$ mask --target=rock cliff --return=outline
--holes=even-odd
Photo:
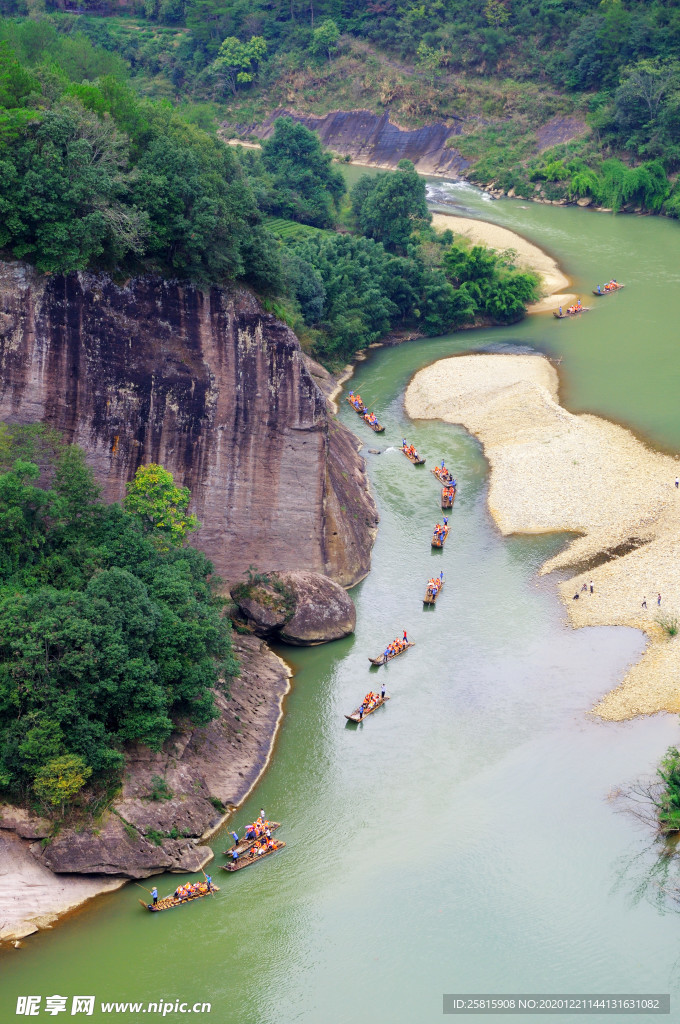
[[[261,124],[223,125],[223,134],[228,136],[268,138],[273,131],[273,124],[278,117],[287,116],[317,132],[323,144],[340,155],[349,156],[358,162],[388,169],[396,167],[401,159],[410,159],[420,173],[443,175],[454,178],[463,174],[469,164],[456,149],[447,145],[449,140],[462,133],[463,119],[456,118],[451,125],[438,123],[411,130],[401,128],[390,120],[389,113],[378,115],[367,110],[347,111],[333,111],[323,116],[278,109]]]
[[[242,288],[204,290],[155,278],[138,278],[119,285],[105,275],[42,276],[23,264],[0,262],[0,419],[23,422],[45,421],[83,447],[108,500],[119,500],[139,464],[159,461],[193,492],[192,509],[203,524],[195,539],[227,582],[237,580],[251,563],[261,570],[303,569],[323,573],[347,587],[367,574],[377,518],[353,435],[329,417],[326,401],[290,328],[264,312],[254,296]]]

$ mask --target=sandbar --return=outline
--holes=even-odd
[[[542,288],[543,298],[528,308],[527,313],[552,311],[560,305],[567,306],[576,300],[576,295],[564,291],[571,282],[553,258],[537,246],[515,232],[490,222],[450,214],[432,213],[432,226],[439,230],[450,230],[467,238],[475,244],[483,244],[500,251],[511,249],[517,253],[516,265],[522,269],[533,270],[541,276],[543,284]]]
[[[641,660],[629,668],[621,685],[602,699],[592,711],[606,720],[622,720],[662,711],[680,713],[680,636],[670,635],[667,626],[680,621],[680,489],[675,487],[680,461],[649,448],[624,427],[590,414],[573,415],[558,403],[558,372],[544,356],[480,354],[443,359],[416,373],[405,394],[406,411],[412,418],[435,419],[462,425],[482,443],[490,468],[489,509],[503,535],[569,532],[577,535],[562,551],[543,565],[541,574],[568,569],[573,575],[557,584],[572,626],[623,625],[643,630],[649,641]]]

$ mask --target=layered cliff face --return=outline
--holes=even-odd
[[[83,447],[108,500],[120,500],[140,463],[159,462],[192,491],[192,509],[203,524],[195,539],[227,582],[237,580],[251,564],[262,570],[304,569],[327,574],[346,587],[367,574],[377,518],[353,435],[328,416],[325,398],[312,375],[293,332],[265,312],[251,294],[241,289],[205,291],[156,278],[139,278],[118,286],[109,277],[84,274],[46,278],[22,264],[0,264],[0,419],[18,422],[44,421],[62,431],[66,439]]]
[[[224,125],[224,133],[229,136],[236,134],[241,138],[251,134],[266,139],[272,134],[274,122],[278,117],[287,116],[317,132],[323,144],[339,154],[349,156],[358,162],[388,169],[396,167],[401,159],[410,159],[419,172],[457,177],[463,174],[469,164],[457,150],[447,145],[450,139],[462,133],[463,119],[456,118],[453,125],[438,123],[411,130],[401,128],[391,121],[388,113],[377,115],[367,110],[347,111],[336,111],[320,116],[279,109],[260,125]]]

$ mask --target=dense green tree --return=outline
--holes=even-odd
[[[317,134],[288,117],[276,119],[272,136],[262,144],[262,165],[271,177],[271,190],[269,204],[272,212],[290,219],[320,227],[328,227],[333,224],[339,202],[345,191],[344,180],[340,172],[333,168],[331,155],[323,151]]]
[[[340,32],[336,22],[329,18],[313,30],[312,36],[311,49],[312,53],[317,56],[324,56],[329,62],[337,49],[340,36]]]
[[[134,480],[126,485],[125,510],[139,519],[145,532],[164,545],[169,544],[181,547],[189,533],[198,529],[200,525],[195,515],[187,512],[192,495],[187,487],[176,488],[172,474],[159,465],[152,463],[138,467]]]
[[[385,247],[394,251],[404,252],[410,237],[415,229],[432,219],[427,208],[425,182],[416,172],[412,162],[403,159],[398,166],[398,173],[380,174],[366,182],[361,180],[351,192],[352,210],[364,234],[384,243]]]
[[[251,83],[255,76],[258,65],[264,57],[267,47],[265,40],[261,37],[252,36],[248,42],[241,42],[237,37],[228,37],[224,39],[219,49],[216,59],[212,62],[211,69],[217,78],[227,84],[234,96],[238,90],[239,85]]]
[[[87,766],[82,758],[77,755],[65,755],[50,760],[37,771],[34,783],[34,788],[36,795],[54,806],[60,805],[63,813],[65,803],[71,800],[83,787],[92,773],[92,769]]]
[[[79,450],[63,445],[48,459],[48,447],[18,428],[9,428],[9,444],[16,450],[42,450],[46,459],[42,467],[19,460],[0,476],[0,787],[16,798],[33,791],[44,800],[58,791],[59,773],[52,762],[69,756],[82,759],[80,775],[102,781],[119,771],[125,742],[138,742],[157,749],[171,733],[177,715],[205,725],[215,714],[212,689],[236,671],[228,631],[211,579],[211,564],[194,548],[171,546],[164,552],[145,535],[136,518],[115,505],[104,506]],[[167,533],[183,516],[184,495],[180,494]]]
[[[13,147],[12,158],[0,159],[0,246],[9,246],[14,256],[31,260],[41,271],[62,272],[84,269],[97,260],[115,264],[127,256],[141,251],[148,226],[146,217],[121,198],[128,187],[127,167],[128,163],[127,141],[115,126],[78,106],[63,105],[48,112],[40,120],[30,123]]]

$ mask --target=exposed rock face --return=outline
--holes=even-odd
[[[49,820],[42,818],[23,808],[3,803],[0,807],[0,829],[13,831],[21,838],[33,840],[46,838],[52,830],[52,824]]]
[[[175,733],[158,754],[141,747],[128,751],[122,793],[105,817],[88,828],[66,828],[46,844],[33,843],[31,851],[43,866],[58,874],[93,874],[143,878],[161,871],[192,872],[200,870],[213,856],[211,848],[198,845],[201,836],[220,825],[223,815],[212,802],[213,798],[227,808],[242,801],[266,762],[281,711],[281,700],[288,688],[289,670],[260,640],[253,637],[237,637],[235,644],[241,663],[241,677],[231,684],[231,700],[221,693],[215,695],[221,715],[206,727]],[[346,599],[345,590],[337,588]],[[159,780],[164,786],[159,793]]]
[[[352,633],[356,624],[356,613],[353,603],[345,591],[331,580],[318,574],[306,572],[270,574],[269,582],[233,588],[232,595],[253,631],[260,636],[277,635],[280,640],[295,645],[312,645],[339,639]]]
[[[240,289],[205,291],[155,278],[139,278],[118,287],[109,277],[84,274],[47,278],[21,264],[0,264],[0,419],[23,422],[44,420],[83,447],[108,500],[119,500],[139,464],[159,461],[193,492],[192,509],[204,525],[195,538],[225,580],[236,580],[251,563],[261,569],[306,569],[327,574],[348,587],[367,574],[377,518],[354,437],[342,425],[330,421],[324,397],[311,376],[293,332],[262,310],[253,295]]]
[[[254,135],[266,139],[272,134],[274,121],[280,116],[288,116],[318,133],[323,144],[341,155],[348,155],[357,161],[385,168],[395,168],[401,159],[410,159],[421,173],[439,174],[454,177],[461,175],[470,164],[456,149],[447,147],[448,140],[462,133],[463,119],[456,118],[452,125],[437,123],[412,130],[403,129],[390,121],[389,113],[378,115],[366,110],[349,111],[336,111],[320,116],[279,109],[260,125],[223,125],[224,134],[241,136]]]
[[[98,874],[142,878],[164,870],[183,872],[197,871],[213,857],[210,847],[197,847],[188,839],[164,839],[161,846],[143,836],[135,829],[126,830],[125,824],[116,814],[110,813],[103,824],[96,829],[64,830],[43,848],[36,844],[31,850],[44,865],[55,873]]]

